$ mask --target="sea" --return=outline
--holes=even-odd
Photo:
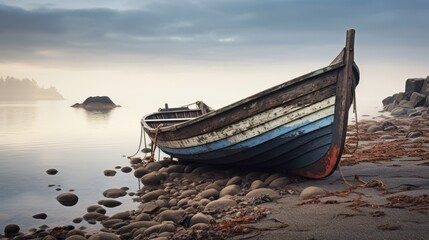
[[[129,166],[129,161],[127,157],[137,152],[141,131],[140,120],[142,116],[155,110],[137,104],[116,108],[109,111],[89,111],[82,109],[69,107],[75,102],[65,101],[0,102],[0,227],[1,231],[8,224],[14,223],[20,226],[22,232],[45,225],[50,227],[70,225],[77,227],[84,227],[88,230],[101,228],[100,224],[90,225],[84,221],[79,224],[74,224],[72,220],[85,214],[88,206],[96,204],[100,200],[105,199],[102,194],[106,189],[128,187],[130,192],[139,191],[139,183],[132,173],[124,173],[115,167]],[[114,208],[106,208],[106,215],[112,215],[118,212],[137,209],[137,205],[130,196],[125,196],[118,199],[123,204]],[[58,195],[65,192],[74,192],[79,198],[78,203],[70,207],[63,206],[55,199]],[[359,114],[364,119],[370,119],[374,116],[379,114],[377,108],[371,107]],[[104,169],[117,170],[117,175],[110,177],[104,176]],[[31,216],[39,213],[46,213],[48,217],[44,219],[35,219]],[[56,175],[48,175],[45,171],[52,168],[59,170]],[[354,119],[353,115],[350,111],[350,122]],[[143,156],[140,152],[137,156]]]
[[[80,224],[73,224],[72,219],[85,215],[87,206],[96,204],[100,200],[105,199],[102,194],[104,190],[111,188],[129,187],[129,192],[136,192],[139,188],[138,181],[132,173],[124,173],[115,167],[129,166],[129,160],[126,156],[134,154],[138,147],[141,132],[140,121],[143,114],[147,114],[139,106],[131,107],[125,106],[106,111],[87,111],[83,109],[69,107],[74,103],[67,101],[32,101],[30,102],[0,102],[0,232],[8,224],[13,223],[19,225],[22,232],[45,225],[50,227],[70,225],[81,226],[91,229],[98,229],[100,225],[90,225],[84,221]],[[129,196],[116,199],[123,204],[114,208],[106,208],[108,216],[123,211],[136,209],[136,205]],[[78,203],[70,207],[63,206],[55,199],[58,195],[65,192],[72,192],[79,197]],[[116,175],[111,177],[103,176],[106,169],[117,170]],[[35,219],[31,216],[40,213],[46,213],[48,217],[44,220],[40,219]],[[45,171],[51,168],[58,169],[57,175],[48,175]]]

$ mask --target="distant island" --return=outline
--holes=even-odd
[[[4,78],[0,77],[0,100],[64,100],[63,96],[59,93],[55,87],[43,88],[39,87],[36,81],[32,79],[31,80],[26,78],[22,79],[18,79],[13,77],[8,77]]]

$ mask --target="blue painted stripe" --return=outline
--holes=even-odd
[[[280,136],[285,135],[284,137],[288,137],[301,134],[307,132],[315,130],[315,126],[316,127],[320,128],[321,125],[326,126],[332,124],[335,115],[330,115],[330,116],[311,122],[307,120],[299,123],[292,126],[281,126],[266,132],[258,136],[251,138],[239,143],[232,143],[227,139],[220,140],[212,143],[188,148],[171,148],[159,146],[161,150],[168,154],[173,155],[179,155],[183,156],[190,155],[201,154],[221,149],[216,157],[222,157],[223,149],[227,148],[227,150],[242,149],[250,148],[268,141]],[[288,133],[291,134],[284,135]]]

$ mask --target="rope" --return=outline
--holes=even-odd
[[[157,126],[154,140],[152,143],[151,150],[151,154],[149,162],[153,162],[155,160],[154,157],[155,152],[157,145],[157,140],[160,128],[164,125],[162,123]]]
[[[144,134],[143,125],[141,125],[141,132],[140,136],[139,145],[137,150],[136,153],[135,153],[132,155],[127,157],[127,158],[131,158],[135,156],[139,153],[141,146],[143,134]],[[144,139],[145,141],[145,148],[146,146],[146,139]]]

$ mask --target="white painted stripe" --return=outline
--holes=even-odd
[[[280,126],[296,120],[303,117],[303,120],[318,119],[321,117],[332,115],[334,112],[335,96],[334,96],[311,105],[304,107],[296,107],[292,106],[280,107],[275,108],[248,118],[223,128],[217,131],[186,139],[171,141],[164,141],[158,140],[158,145],[171,148],[184,148],[207,144],[223,139],[228,138],[235,142],[244,140],[255,136]],[[322,108],[327,110],[319,112]],[[316,113],[316,116],[311,113]]]

